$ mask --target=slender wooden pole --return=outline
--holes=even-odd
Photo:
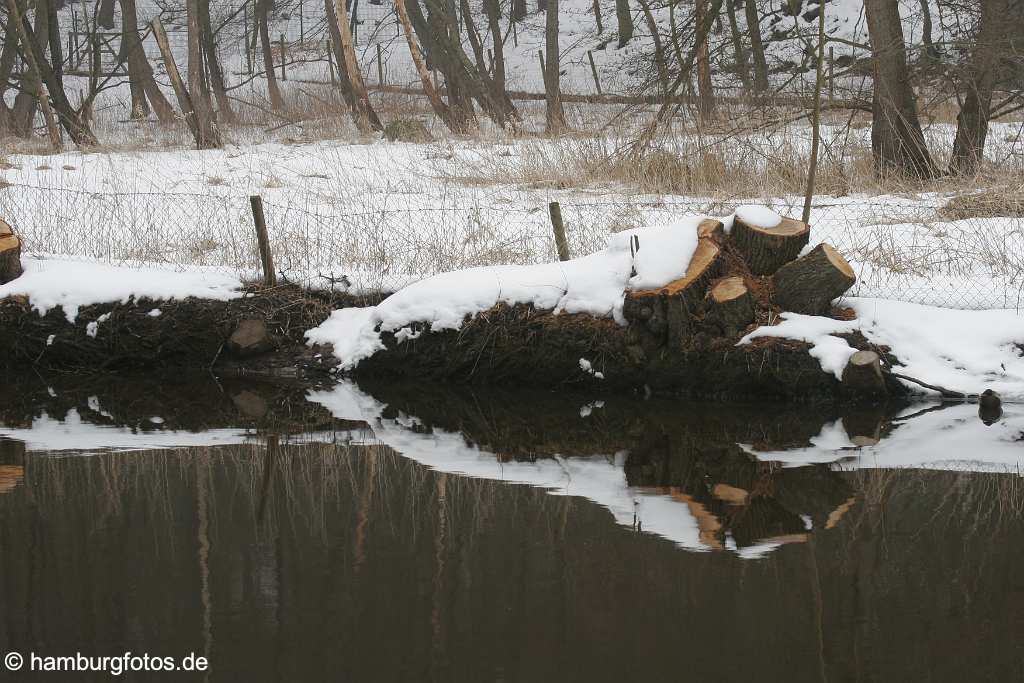
[[[538,56],[540,64],[540,69],[542,74],[543,82],[545,86],[545,93],[547,90],[547,74],[543,50],[538,50]]]
[[[812,122],[812,140],[805,195],[802,216],[803,223],[810,223],[811,208],[815,186],[820,140],[821,101],[823,81],[823,67],[826,37],[825,32],[825,6],[823,1],[819,6],[818,47],[816,76]]]
[[[598,74],[593,56],[592,51],[588,50],[587,54],[589,63],[592,73],[593,78],[595,83],[597,93],[599,96],[603,94]]]
[[[832,105],[834,101],[834,48],[830,46],[829,49],[828,78],[828,92],[829,104]]]
[[[551,202],[549,205],[549,211],[552,224],[556,247],[558,255],[560,261],[566,261],[570,260],[570,256],[561,213],[559,202]]]
[[[330,81],[332,86],[336,84],[336,80],[333,57],[333,43],[331,39],[327,39],[327,58],[329,67]]]
[[[264,276],[264,284],[269,287],[276,287],[276,277],[266,224],[262,199],[260,195],[252,195],[250,200]]]
[[[603,27],[601,11],[599,0],[593,0],[593,8],[595,15],[598,34],[601,34],[603,31]]]
[[[383,64],[382,61],[382,49],[380,43],[377,43],[376,47],[377,57],[378,81],[378,85],[382,87],[385,83],[384,78]]]

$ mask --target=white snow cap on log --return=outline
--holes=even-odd
[[[763,228],[773,228],[779,225],[782,221],[782,217],[774,211],[764,206],[758,205],[742,205],[736,209],[736,216],[748,225]]]

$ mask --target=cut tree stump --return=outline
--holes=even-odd
[[[711,239],[720,245],[724,242],[726,235],[723,223],[719,220],[707,218],[703,220],[698,224],[697,233],[699,239]]]
[[[741,276],[732,276],[720,280],[712,286],[708,294],[710,306],[705,322],[716,326],[723,336],[731,337],[736,335],[747,327],[754,319],[754,304],[753,299]]]
[[[20,257],[21,253],[21,241],[13,232],[12,228],[4,221],[0,219],[0,284],[5,284],[19,277],[23,274]]]
[[[796,258],[809,241],[810,229],[808,224],[785,217],[777,226],[768,228],[751,225],[736,216],[731,233],[731,240],[742,255],[750,270],[755,276],[773,275],[780,267]]]
[[[830,245],[822,243],[805,256],[783,266],[774,274],[774,300],[783,310],[807,315],[825,315],[829,313],[831,302],[851,288],[856,281],[856,277],[848,262]]]
[[[852,394],[862,396],[875,396],[886,393],[885,381],[882,373],[879,355],[872,351],[865,350],[855,352],[848,361],[841,378],[844,390]]]
[[[661,288],[628,292],[624,300],[623,314],[631,323],[638,322],[656,334],[667,330],[669,343],[679,343],[689,335],[692,316],[702,304],[708,286],[717,273],[721,260],[721,247],[711,238],[701,238],[683,277]]]

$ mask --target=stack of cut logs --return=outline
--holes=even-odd
[[[23,273],[20,260],[21,248],[21,242],[7,223],[0,219],[0,284],[4,284],[20,276]]]
[[[809,241],[810,231],[808,224],[786,218],[773,227],[762,227],[746,222],[737,215],[730,234],[726,234],[722,223],[713,219],[704,220],[698,227],[698,245],[683,277],[657,289],[627,292],[623,314],[630,323],[630,340],[646,352],[655,347],[689,348],[698,333],[727,338],[736,338],[757,319],[758,307],[776,306],[783,311],[814,315],[829,315],[832,301],[851,288],[857,278],[848,262],[830,245],[823,243],[797,258]],[[752,293],[755,285],[760,292],[770,292],[770,303],[763,298],[756,300]]]

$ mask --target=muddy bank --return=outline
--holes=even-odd
[[[808,343],[786,339],[762,338],[738,347],[739,333],[728,337],[696,336],[687,346],[664,343],[645,350],[633,340],[633,331],[610,320],[581,315],[554,314],[529,307],[501,305],[465,322],[461,329],[427,333],[398,342],[394,335],[381,335],[386,348],[360,363],[354,374],[362,380],[375,377],[410,379],[416,378],[467,384],[488,384],[557,388],[580,387],[716,399],[758,397],[776,397],[794,400],[828,400],[852,398],[833,374],[822,370],[819,361],[808,354]],[[856,349],[872,349],[887,355],[887,350],[874,347],[859,335],[845,335],[846,340]],[[907,393],[899,383],[887,377],[886,386],[889,398],[899,398]]]
[[[72,323],[59,306],[40,316],[23,297],[0,299],[0,346],[5,352],[0,357],[0,369],[10,372],[31,367],[76,371],[128,371],[167,368],[218,369],[227,374],[257,374],[288,377],[319,376],[327,368],[305,344],[304,332],[322,322],[335,308],[374,305],[385,295],[354,296],[338,292],[308,290],[292,285],[269,288],[252,288],[241,297],[227,302],[194,298],[156,301],[144,298],[82,307]],[[230,340],[243,321],[261,321],[265,333],[261,339],[248,339],[249,347],[231,345]]]

